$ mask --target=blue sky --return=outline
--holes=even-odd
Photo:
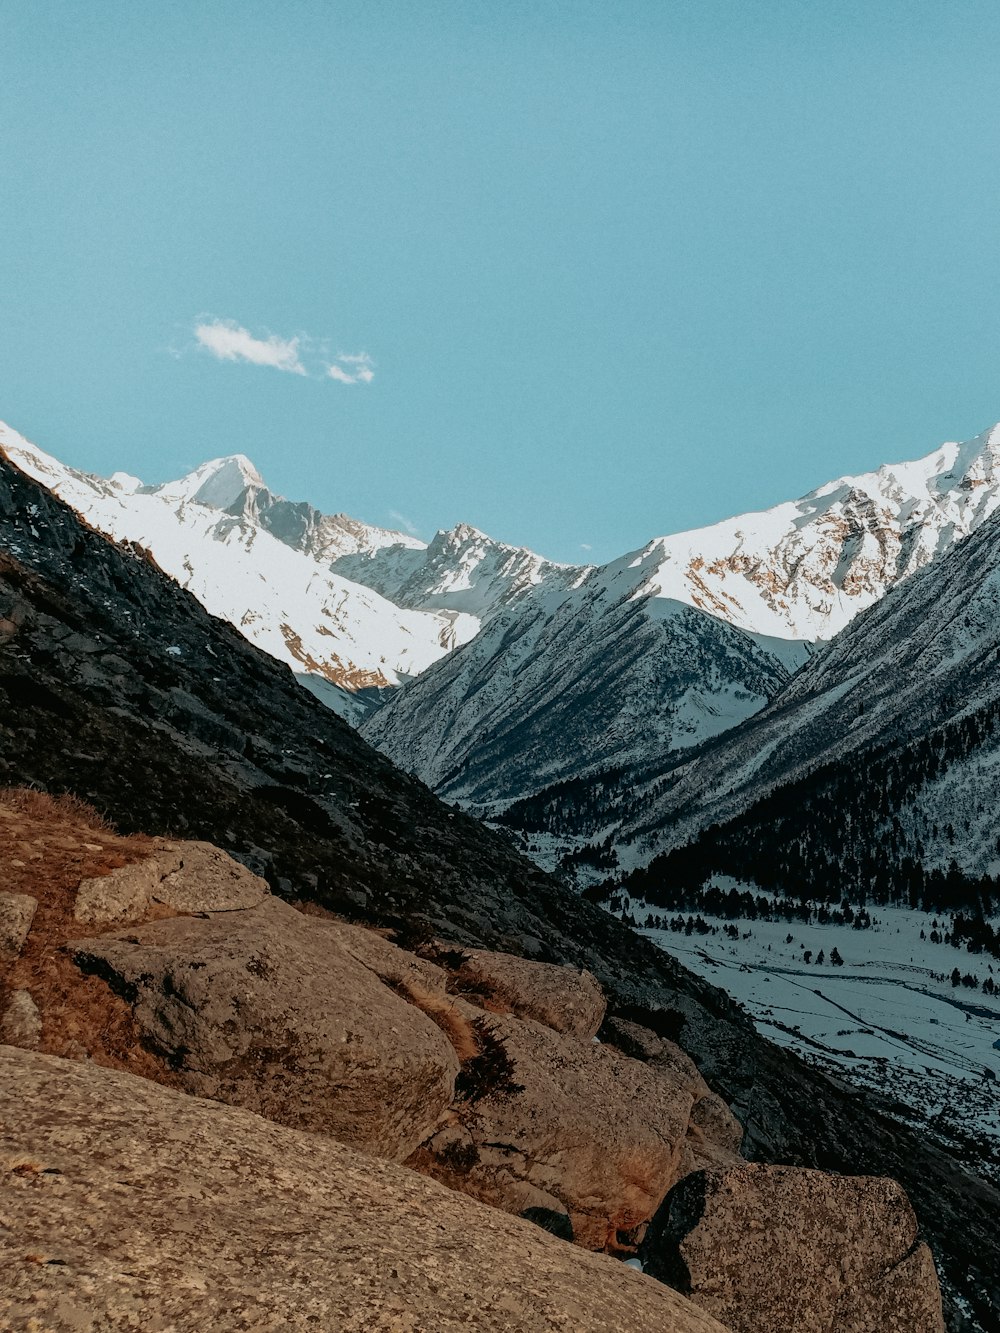
[[[929,451],[943,439],[968,437],[1000,417],[1000,123],[996,93],[1000,6],[975,0],[740,0],[402,2],[86,4],[0,2],[0,416],[69,463],[107,473],[120,467],[157,481],[221,453],[249,453],[277,490],[384,524],[401,514],[424,536],[461,520],[559,559],[608,558],[658,535],[781,501],[838,474]]]

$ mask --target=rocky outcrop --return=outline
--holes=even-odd
[[[506,953],[478,950],[465,951],[453,974],[454,988],[463,995],[477,997],[487,1008],[538,1021],[559,1032],[589,1040],[597,1034],[605,1014],[606,1002],[603,991],[594,977],[587,971],[531,961]]]
[[[636,1230],[647,1222],[679,1172],[693,1099],[688,1088],[601,1044],[567,1037],[535,1021],[477,1013],[471,1006],[463,1005],[481,1045],[481,1054],[463,1067],[452,1124],[433,1138],[414,1162],[449,1183],[510,1212],[538,1206],[568,1215],[575,1240],[588,1248],[618,1251],[634,1248]]]
[[[29,991],[20,989],[13,992],[0,1018],[0,1041],[32,1050],[37,1046],[41,1037],[42,1027],[41,1014]]]
[[[78,967],[103,979],[131,1005],[139,1030],[184,1090],[244,1107],[287,1125],[319,1131],[381,1156],[403,1160],[507,1212],[540,1209],[565,1220],[565,1226],[585,1248],[631,1253],[663,1196],[680,1175],[707,1160],[730,1160],[730,1126],[711,1151],[693,1115],[712,1095],[690,1060],[674,1044],[658,1040],[655,1062],[639,1061],[593,1039],[606,1011],[603,992],[590,973],[483,951],[430,950],[444,967],[406,952],[380,934],[316,915],[303,915],[273,897],[245,907],[247,885],[216,849],[177,844],[87,884],[90,904],[99,903],[111,920],[123,906],[146,913],[158,903],[199,912],[121,929],[70,945]],[[183,877],[163,869],[179,856],[222,874],[179,896]]]
[[[717,1321],[669,1289],[608,1259],[565,1244],[529,1223],[483,1206],[411,1172],[353,1151],[333,1140],[280,1127],[247,1112],[185,1096],[121,1073],[0,1047],[0,1326],[19,1332],[170,1328],[181,1333],[324,1329],[347,1333],[481,1330],[485,1333],[625,1333],[638,1327],[680,1333],[726,1333]]]
[[[664,1277],[677,1281],[681,1243],[696,1252],[698,1214],[687,1205],[694,1182],[738,1180],[741,1126],[682,1049],[662,1033],[676,1029],[676,1015],[662,1011],[646,1027],[619,1013],[606,1019],[604,992],[588,971],[424,941],[419,957],[378,932],[345,923],[316,908],[302,912],[271,896],[263,882],[211,845],[121,840],[76,802],[15,794],[0,797],[0,812],[37,870],[15,882],[35,885],[40,895],[18,958],[5,969],[0,1039],[30,1049],[61,1035],[63,1055],[109,1063],[267,1117],[272,1122],[402,1162],[454,1189],[586,1249],[633,1254],[656,1213],[659,1241],[643,1244]],[[932,1307],[937,1291],[930,1255],[893,1231],[893,1218],[836,1196],[836,1184],[831,1189],[829,1231],[838,1208],[855,1213],[838,1252],[839,1285],[818,1280],[807,1313],[821,1320],[831,1302],[842,1327],[869,1333],[869,1319],[892,1299],[909,1313]],[[776,1211],[788,1217],[768,1264],[798,1263],[796,1242],[812,1255],[818,1243],[809,1174],[793,1171]],[[342,1328],[412,1328],[383,1292],[348,1304]],[[738,1253],[742,1217],[725,1215],[705,1242],[704,1267]],[[762,1280],[750,1315],[769,1331],[768,1299],[782,1312],[791,1298],[782,1285]],[[856,1258],[866,1244],[874,1255],[900,1255],[901,1262],[870,1274]],[[35,1183],[52,1171],[18,1157],[13,1175]],[[82,902],[102,935],[74,940]],[[146,1297],[133,1311],[122,1305],[120,1327],[152,1316]],[[586,1313],[572,1306],[566,1319],[536,1327],[589,1327]],[[673,1186],[671,1219],[664,1228],[659,1203]],[[862,1182],[888,1191],[905,1206],[905,1198],[891,1182]],[[503,1300],[500,1313],[520,1317],[521,1308]],[[700,1300],[690,1264],[681,1275]],[[115,929],[124,914],[146,918]],[[44,1307],[58,1321],[69,1306]],[[731,1284],[744,1292],[736,1260]],[[44,1265],[69,1266],[55,1253]],[[720,1290],[710,1271],[703,1288]],[[692,1222],[681,1237],[678,1216]]]
[[[18,957],[29,932],[37,906],[37,900],[30,895],[17,893],[0,893],[0,963],[9,963]]]
[[[120,868],[107,875],[82,880],[78,889],[74,911],[75,919],[86,924],[111,924],[144,920],[152,903],[158,903],[180,913],[197,913],[242,910],[260,904],[271,893],[266,882],[216,847],[205,842],[164,840],[156,844],[148,857]]]
[[[251,1109],[280,1123],[324,1133],[381,1156],[402,1160],[432,1132],[452,1098],[459,1063],[451,1044],[434,1022],[395,994],[349,952],[335,923],[307,917],[270,897],[256,907],[195,917],[177,917],[76,943],[73,954],[81,969],[101,976],[130,1001],[142,1033],[187,1091]]]
[[[930,1250],[919,1241],[915,1215],[899,1184],[884,1178],[835,1176],[824,1172],[742,1163],[725,1170],[690,1174],[670,1193],[650,1227],[642,1252],[647,1270],[681,1290],[738,1333],[944,1333],[941,1300]]]

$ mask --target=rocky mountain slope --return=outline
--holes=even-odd
[[[297,686],[291,673],[206,612],[135,546],[116,545],[82,524],[68,507],[6,462],[0,462],[0,780],[75,792],[90,799],[129,833],[204,839],[229,851],[287,898],[306,901],[391,929],[411,943],[437,933],[463,949],[489,948],[591,970],[608,996],[610,1017],[668,1031],[696,1061],[709,1086],[732,1106],[745,1129],[745,1152],[755,1160],[895,1177],[905,1185],[945,1274],[948,1292],[959,1294],[983,1329],[997,1326],[996,1191],[894,1120],[889,1106],[853,1093],[766,1042],[725,996],[521,858],[498,836],[437,800],[419,783],[398,772],[340,720]],[[960,1327],[958,1307],[948,1294],[951,1327]]]
[[[930,1252],[897,1182],[741,1162],[741,1127],[676,1044],[631,1021],[606,1017],[606,998],[592,974],[571,968],[430,940],[414,955],[376,932],[279,902],[260,879],[207,843],[120,838],[78,800],[22,790],[0,792],[0,818],[17,852],[0,871],[0,1037],[20,1048],[0,1051],[5,1096],[25,1098],[33,1112],[0,1115],[0,1178],[7,1239],[0,1309],[24,1326],[47,1305],[54,1328],[78,1326],[82,1309],[145,1325],[168,1314],[185,1327],[203,1327],[206,1295],[226,1327],[247,1323],[247,1304],[288,1326],[335,1320],[337,1327],[396,1327],[435,1308],[435,1327],[629,1328],[638,1317],[671,1329],[721,1329],[786,1333],[835,1325],[876,1333],[894,1325],[915,1333],[943,1333],[940,1293]],[[633,1256],[692,1301],[606,1262],[569,1260],[545,1230],[596,1254]],[[341,1268],[356,1246],[358,1197],[364,1197],[365,1290]],[[375,1166],[379,1158],[434,1178],[468,1203]],[[494,1243],[493,1272],[471,1289],[466,1265],[483,1263],[482,1234]],[[190,1229],[203,1239],[217,1227],[225,1229],[191,1267]],[[301,1227],[325,1254],[319,1268],[298,1250]],[[127,1239],[128,1284],[109,1257]],[[263,1172],[271,1205],[253,1208],[247,1186],[259,1191]],[[522,1271],[531,1250],[557,1274]],[[495,1262],[506,1251],[519,1281]],[[500,1224],[489,1209],[525,1220]],[[316,1188],[296,1170],[307,1159]],[[756,1241],[748,1271],[746,1234]],[[35,1270],[59,1269],[47,1284]]]
[[[624,864],[643,864],[659,850],[682,847],[698,837],[720,850],[715,870],[748,875],[751,844],[770,849],[775,868],[785,863],[789,879],[835,875],[829,889],[878,891],[879,878],[905,885],[904,863],[942,874],[952,867],[971,880],[998,875],[1000,860],[992,793],[1000,752],[1000,515],[994,515],[969,537],[890,593],[815,655],[769,707],[683,761],[606,778],[599,801],[552,791],[511,816],[526,824],[548,817],[550,827],[603,839],[610,834]],[[588,806],[583,820],[574,819],[572,805]],[[734,839],[730,856],[720,851],[729,837]]]
[[[20,1051],[0,1046],[0,1115],[11,1130],[0,1139],[0,1195],[6,1224],[1,1244],[0,1322],[14,1333],[41,1328],[63,1333],[85,1326],[117,1329],[167,1327],[178,1330],[333,1329],[361,1333],[430,1328],[446,1333],[469,1328],[547,1333],[569,1326],[584,1333],[624,1333],[636,1324],[681,1333],[726,1333],[722,1325],[670,1288],[607,1258],[566,1244],[533,1225],[448,1190],[421,1175],[348,1148],[334,1139],[285,1128],[243,1110],[176,1093],[124,1073]],[[100,1243],[94,1243],[94,1216],[101,1218]]]
[[[452,654],[363,724],[363,735],[402,767],[414,772],[445,797],[486,814],[561,777],[651,759],[719,733],[758,711],[779,692],[808,653],[803,644],[750,634],[680,602],[661,598],[648,587],[643,563],[630,558],[589,572],[577,588],[556,592],[541,587],[492,620],[463,651]]]

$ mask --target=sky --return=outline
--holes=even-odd
[[[662,535],[795,497],[832,477],[927,453],[943,440],[968,438],[1000,418],[1000,114],[996,92],[1000,7],[994,0],[618,0],[387,0],[365,5],[334,0],[174,0],[169,4],[0,0],[0,417],[68,464],[106,474],[121,469],[158,482],[218,455],[247,453],[277,492],[425,537],[460,520],[561,561],[606,560]]]

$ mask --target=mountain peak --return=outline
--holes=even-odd
[[[207,461],[191,472],[176,480],[147,488],[151,492],[172,500],[188,500],[226,510],[249,488],[266,488],[266,483],[250,459],[241,453]]]
[[[486,534],[472,525],[465,522],[460,522],[450,529],[442,531],[441,535],[452,544],[457,545],[477,540],[493,541]]]

